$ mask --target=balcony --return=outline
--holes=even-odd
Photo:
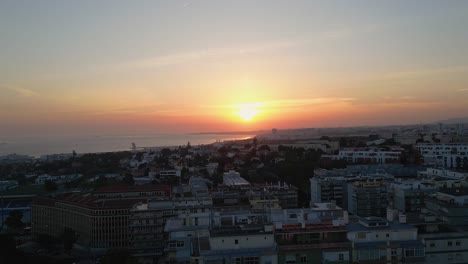
[[[279,247],[279,251],[305,251],[324,250],[345,249],[351,249],[351,243],[349,242],[337,242],[335,243],[329,243],[307,244],[285,245],[280,245]]]

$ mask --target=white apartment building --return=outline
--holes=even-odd
[[[375,163],[379,164],[396,163],[400,162],[401,151],[399,150],[386,151],[377,149],[363,150],[351,150],[345,149],[347,150],[340,150],[337,155],[322,155],[322,158],[326,159],[339,160],[344,160],[350,163]]]
[[[468,163],[468,143],[462,143],[458,144],[450,143],[445,144],[441,143],[435,143],[433,144],[419,144],[415,146],[419,151],[421,155],[421,160],[423,164],[427,165],[444,167],[445,168],[458,168],[462,167]]]

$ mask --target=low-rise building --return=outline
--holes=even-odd
[[[418,238],[417,228],[408,224],[396,222],[387,222],[384,218],[376,217],[369,217],[367,218],[361,218],[358,223],[349,224],[347,227],[347,237],[352,243],[352,263],[380,263],[384,264],[391,263],[424,263],[425,257],[424,244]]]
[[[438,166],[446,168],[461,168],[468,163],[468,143],[425,143],[416,145],[416,147],[419,151],[421,155],[421,162],[426,165],[434,166]]]

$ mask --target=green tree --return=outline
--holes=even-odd
[[[10,229],[18,229],[23,227],[24,225],[24,223],[22,221],[23,216],[23,212],[20,210],[12,210],[14,211],[10,211],[9,216],[6,218],[5,223]]]
[[[76,232],[71,228],[66,227],[63,232],[61,236],[62,242],[63,240],[63,246],[65,251],[69,256],[71,253],[71,249],[73,248],[73,244],[76,242],[77,238]]]
[[[184,166],[181,171],[181,177],[184,178],[188,175],[189,171],[188,168],[187,168]]]
[[[47,192],[52,192],[57,190],[58,188],[57,184],[53,181],[47,180],[46,182],[45,180],[44,187]]]
[[[135,181],[132,175],[130,174],[126,174],[124,178],[123,179],[123,183],[126,185],[134,185]]]
[[[105,186],[108,184],[108,178],[104,177],[105,176],[100,176],[95,182],[95,187],[97,188]]]
[[[170,156],[172,152],[171,153],[171,149],[167,148],[163,148],[161,151],[162,156],[166,157]]]
[[[102,263],[105,264],[126,264],[131,263],[130,260],[130,252],[128,249],[124,248],[112,248],[114,249],[109,249],[102,259]]]

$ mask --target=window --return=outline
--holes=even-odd
[[[244,260],[244,264],[259,264],[260,262],[259,257],[245,257]]]
[[[460,246],[461,245],[461,241],[456,241],[456,246]]]
[[[424,249],[422,248],[408,248],[406,249],[405,250],[405,257],[420,257],[424,256]]]
[[[342,253],[340,253],[339,256],[338,256],[340,261],[343,261],[344,259],[344,254]]]
[[[364,232],[359,232],[358,234],[357,232],[357,237],[360,239],[365,239],[366,237],[366,233]]]
[[[453,254],[448,254],[448,261],[453,261],[454,259],[454,258]]]
[[[238,240],[236,238],[235,243],[236,244],[238,244]]]
[[[430,247],[432,248],[435,247],[435,243],[430,243],[429,246]]]
[[[452,241],[448,241],[447,245],[450,246],[454,245],[453,244]]]
[[[306,263],[307,261],[307,256],[303,255],[301,256],[300,257],[300,263]]]
[[[379,259],[379,250],[377,249],[371,249],[367,250],[360,250],[358,254],[359,260],[368,260]]]
[[[387,233],[386,236],[388,239],[390,236],[390,234]]]

